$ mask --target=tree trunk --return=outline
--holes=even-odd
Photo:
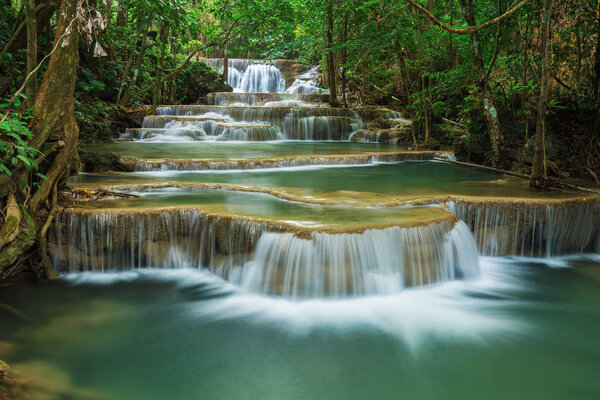
[[[163,25],[160,30],[161,52],[158,61],[156,71],[156,85],[154,89],[152,103],[151,114],[155,114],[157,106],[162,89],[162,81],[164,69],[164,60],[166,48],[168,40],[168,35],[169,27]]]
[[[347,97],[347,78],[346,73],[347,65],[346,67],[347,61],[347,52],[346,45],[348,34],[348,12],[345,12],[342,33],[342,41],[344,46],[341,53],[341,61],[342,65],[341,72],[341,88],[342,92],[343,102],[346,106],[348,104]]]
[[[597,106],[595,118],[594,136],[600,136],[600,0],[598,0],[598,10],[597,32],[598,32],[597,37],[595,53],[594,83],[594,89],[595,101],[597,102]]]
[[[131,94],[132,90],[136,83],[139,75],[139,72],[143,62],[146,50],[151,46],[147,44],[147,38],[148,28],[146,28],[142,37],[140,50],[138,53],[131,82],[128,82],[120,98],[116,104],[119,105],[127,106],[131,99]]]
[[[30,145],[46,153],[47,173],[48,181],[42,182],[40,190],[31,198],[29,209],[34,215],[47,199],[51,189],[65,172],[69,163],[76,154],[76,149],[79,133],[74,114],[74,93],[79,62],[79,54],[78,50],[79,38],[75,28],[71,26],[71,33],[66,36],[50,58],[46,72],[34,104],[34,113],[36,117],[33,126],[34,137]],[[73,17],[77,0],[63,0],[56,30],[55,41],[62,36]],[[48,154],[48,150],[55,147],[55,143],[59,146],[55,154]]]
[[[16,22],[15,30],[10,40],[5,46],[0,54],[0,59],[7,53],[16,53],[18,50],[26,48],[27,44],[27,34],[25,12]],[[41,35],[43,27],[49,24],[55,12],[61,4],[60,0],[36,0],[36,7],[37,36]]]
[[[137,74],[141,65],[146,48],[148,27],[143,27],[140,25],[138,29],[139,40],[134,41],[137,42],[132,45],[132,48],[127,60],[121,79],[120,89],[119,90],[116,101],[116,105],[127,105],[123,101],[127,94],[128,95],[131,87],[137,79]],[[136,62],[134,73],[134,81],[130,83],[129,77],[134,58],[136,58]],[[136,57],[135,52],[135,46],[138,41],[140,42],[140,49],[139,49]],[[142,58],[140,61],[140,53]]]
[[[127,12],[127,6],[125,2],[123,1],[119,1],[118,4],[117,12],[116,25],[119,26],[126,26],[127,24],[128,17]]]
[[[19,172],[13,176],[16,183],[9,190],[9,199],[17,193],[22,200],[19,214],[15,214],[14,203],[12,216],[21,220],[20,232],[16,238],[4,246],[0,258],[0,271],[5,267],[14,263],[36,243],[39,259],[30,262],[39,279],[48,279],[56,276],[56,272],[52,267],[45,248],[45,232],[54,215],[48,210],[55,209],[58,188],[76,167],[72,162],[77,159],[76,148],[79,136],[79,131],[74,114],[74,94],[79,58],[78,48],[79,38],[76,27],[71,26],[71,33],[60,39],[72,20],[78,0],[62,0],[54,42],[61,39],[61,44],[51,56],[41,85],[34,102],[34,113],[36,117],[32,125],[33,136],[29,145],[40,150],[46,155],[40,162],[40,171],[46,175],[47,180],[38,182],[40,188],[29,198],[30,192],[28,187],[21,191],[17,184],[28,178],[28,172]]]
[[[541,51],[543,56],[542,61],[542,72],[540,86],[540,95],[538,100],[536,130],[535,147],[530,186],[536,188],[545,188],[547,184],[546,145],[545,142],[547,101],[549,96],[551,73],[550,32],[552,16],[553,0],[544,0],[544,5],[541,30]]]
[[[226,82],[228,78],[228,72],[229,74],[228,67],[228,60],[229,62],[228,53],[228,44],[226,43],[224,44],[223,57],[223,68],[222,79],[225,83]]]
[[[426,142],[429,140],[430,132],[430,128],[428,118],[428,104],[429,100],[425,94],[426,84],[424,76],[423,63],[423,49],[420,24],[418,24],[416,32],[417,49],[418,71],[418,84],[420,104],[420,109],[416,110],[422,120],[422,124],[420,123],[418,127],[419,129],[418,137],[423,127],[425,132],[423,141]],[[419,19],[419,15],[418,10],[414,9],[417,18]]]
[[[502,162],[500,149],[503,141],[503,136],[496,106],[494,101],[487,74],[483,58],[479,33],[476,31],[470,35],[474,53],[474,62],[478,72],[477,85],[482,97],[483,113],[486,122],[494,156],[492,163],[496,168],[500,167]],[[470,27],[477,26],[473,14],[472,0],[461,0],[461,5],[463,9],[465,19]]]
[[[333,2],[329,1],[327,8],[327,29],[326,34],[327,56],[328,72],[329,94],[329,104],[333,107],[338,107],[339,105],[337,99],[336,70],[333,49],[333,31],[334,27],[333,8]]]
[[[26,77],[37,67],[38,54],[37,41],[36,0],[26,0],[25,9],[27,32],[27,70]],[[28,103],[32,105],[37,89],[37,75],[33,74],[27,83],[26,88],[26,94],[28,97]]]

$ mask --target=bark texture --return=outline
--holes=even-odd
[[[55,44],[60,39],[60,44],[50,58],[43,80],[34,102],[34,113],[36,117],[32,125],[33,137],[29,145],[42,151],[46,156],[40,159],[40,170],[49,180],[39,182],[40,186],[39,190],[29,188],[21,189],[20,182],[28,178],[29,171],[19,171],[10,186],[5,214],[10,213],[11,226],[5,231],[0,231],[0,240],[2,247],[0,254],[0,274],[23,258],[26,251],[34,271],[40,279],[48,279],[57,276],[46,256],[39,249],[46,239],[40,234],[48,224],[57,199],[57,189],[76,168],[77,153],[76,148],[79,136],[79,131],[74,114],[74,92],[79,62],[79,35],[73,21],[77,0],[62,0],[61,9],[58,17]],[[10,227],[18,224],[18,233]],[[21,205],[17,207],[16,198]],[[68,28],[69,33],[63,37]]]
[[[501,163],[501,147],[503,140],[503,136],[496,106],[494,102],[492,92],[489,84],[488,73],[485,67],[481,46],[480,36],[477,30],[470,34],[473,48],[474,60],[478,75],[477,80],[477,86],[482,97],[482,104],[483,114],[486,122],[494,156],[492,163],[495,167],[499,167]],[[461,0],[461,4],[464,12],[465,19],[470,27],[477,26],[473,14],[473,0]]]

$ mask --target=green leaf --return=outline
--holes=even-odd
[[[25,157],[21,155],[17,155],[16,157],[23,162],[28,170],[31,168],[31,164],[30,160]]]
[[[0,173],[3,173],[10,177],[12,177],[12,173],[7,167],[2,164],[0,164]]]
[[[42,179],[43,180],[47,181],[49,180],[48,177],[43,174],[39,172],[36,172],[35,175],[36,176]]]

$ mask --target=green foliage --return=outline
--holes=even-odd
[[[6,119],[0,126],[0,173],[12,177],[14,172],[22,168],[29,172],[28,176],[33,180],[33,187],[39,187],[37,180],[42,179],[47,179],[44,175],[38,172],[39,168],[36,158],[43,155],[39,150],[29,146],[28,140],[33,136],[27,125],[29,120],[34,119],[30,108],[24,112],[11,111]],[[6,111],[8,104],[8,100],[3,99],[3,104],[0,104],[0,110]],[[17,109],[21,106],[21,102],[18,97],[13,104],[13,108]],[[25,186],[29,183],[27,179],[21,182],[21,186]]]
[[[4,47],[9,40],[11,36],[13,27],[15,22],[18,9],[12,6],[2,3],[0,6],[0,49]]]
[[[173,102],[184,104],[192,104],[200,97],[212,92],[231,91],[231,88],[223,82],[219,73],[203,62],[192,62],[177,76],[176,83],[176,96]]]

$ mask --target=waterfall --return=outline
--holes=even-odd
[[[284,105],[288,102],[294,102],[298,106],[318,106],[322,103],[327,102],[329,96],[316,94],[296,94],[260,93],[246,93],[223,92],[219,93],[209,94],[207,101],[209,104],[217,106],[249,106]]]
[[[295,80],[291,86],[284,93],[291,94],[328,94],[329,90],[325,89],[321,89],[319,86],[321,76],[319,72],[319,66],[314,67],[304,74],[297,76]]]
[[[187,171],[210,170],[245,170],[324,165],[363,165],[384,162],[417,161],[431,160],[444,155],[434,152],[394,152],[390,153],[378,153],[335,156],[300,156],[288,158],[270,159],[241,159],[219,160],[143,160],[136,161],[133,165],[134,171]]]
[[[293,107],[287,106],[265,107],[243,107],[193,106],[163,106],[157,108],[157,115],[145,117],[141,129],[129,131],[122,139],[134,139],[150,141],[229,140],[338,140],[347,140],[353,133],[366,127],[358,113],[351,109],[322,107]]]
[[[596,201],[587,201],[583,200],[550,202],[538,201],[478,201],[474,200],[450,202],[447,207],[469,226],[474,233],[477,243],[482,254],[493,256],[509,255],[528,256],[552,256],[590,252],[600,252],[600,203]]]
[[[250,291],[268,294],[276,293],[289,297],[309,297],[388,294],[398,292],[407,287],[420,286],[462,278],[471,278],[478,275],[478,254],[475,242],[466,224],[450,220],[424,226],[404,228],[398,227],[376,230],[367,230],[361,233],[345,233],[339,234],[313,233],[310,238],[300,238],[291,233],[264,233],[259,240],[252,260],[244,268],[240,268],[231,280]]]
[[[284,93],[286,89],[286,83],[281,71],[274,63],[270,63],[266,61],[254,60],[228,59],[228,74],[226,82],[234,89],[234,92],[245,93]],[[223,70],[223,59],[209,59],[204,61],[212,67],[222,72]]]
[[[64,271],[98,271],[132,269],[145,267],[164,268],[205,268],[226,275],[228,270],[234,266],[244,264],[248,259],[249,252],[264,230],[282,229],[275,224],[254,220],[211,215],[194,209],[161,209],[146,211],[128,210],[99,212],[76,209],[66,209],[57,216],[51,249],[56,269]]]
[[[148,267],[163,268],[205,268],[253,292],[281,295],[293,297],[320,296],[352,296],[396,292],[411,286],[419,286],[462,278],[470,278],[478,275],[478,255],[475,242],[466,225],[452,218],[422,226],[373,229],[358,233],[327,233],[307,231],[298,236],[295,228],[269,221],[240,217],[211,215],[195,209],[177,209],[89,211],[82,209],[66,209],[58,215],[51,241],[50,251],[56,268],[63,271],[102,271]]]

